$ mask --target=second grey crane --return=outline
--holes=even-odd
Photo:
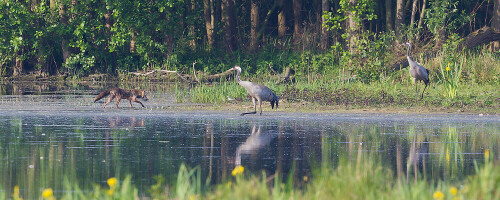
[[[237,65],[231,69],[237,71],[237,80],[238,84],[245,88],[248,94],[252,97],[252,101],[254,105],[254,112],[242,113],[241,116],[248,114],[255,114],[257,113],[256,108],[256,101],[260,102],[259,103],[260,109],[260,115],[262,115],[262,101],[269,101],[271,104],[272,109],[274,109],[274,104],[276,104],[276,108],[278,108],[279,99],[274,92],[273,92],[267,87],[263,85],[258,84],[247,81],[242,81],[240,78],[241,69],[242,68]]]
[[[424,90],[423,90],[421,95],[421,99],[423,99],[423,95],[425,90],[429,83],[429,70],[418,64],[410,58],[410,54],[411,44],[408,42],[403,45],[407,46],[407,59],[409,63],[410,71],[411,76],[414,78],[415,87],[416,95],[416,101],[418,98],[418,90],[417,85],[418,81],[423,81],[425,84]]]

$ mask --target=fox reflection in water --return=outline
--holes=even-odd
[[[262,148],[269,145],[272,139],[272,134],[268,133],[261,133],[261,127],[260,125],[256,131],[256,125],[253,125],[252,131],[250,136],[248,137],[244,143],[238,146],[236,150],[235,161],[235,166],[240,166],[241,164],[242,154],[251,154],[253,159],[255,156],[261,148]]]
[[[94,120],[97,122],[99,122],[105,126],[109,127],[110,128],[126,128],[133,129],[136,127],[144,127],[145,123],[145,119],[138,119],[135,117],[108,117],[107,119],[103,119],[99,117],[95,117]]]

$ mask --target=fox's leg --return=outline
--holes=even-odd
[[[120,97],[117,97],[116,107],[118,108],[118,105],[121,99]]]
[[[132,100],[137,103],[138,103],[143,107],[145,107],[142,103],[135,98],[132,99]],[[132,105],[131,106],[132,108]]]
[[[105,108],[107,104],[111,102],[115,97],[114,95],[111,95],[107,102],[104,104],[103,108]]]

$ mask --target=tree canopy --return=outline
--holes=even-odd
[[[245,62],[250,64],[255,55],[280,57],[285,54],[328,54],[330,61],[324,65],[341,65],[352,66],[353,72],[367,69],[365,60],[368,54],[372,58],[383,58],[378,65],[389,65],[388,59],[396,59],[386,54],[396,45],[408,41],[428,48],[440,49],[452,40],[458,41],[475,31],[488,25],[498,32],[499,22],[499,0],[490,1],[474,0],[461,1],[457,0],[277,0],[270,1],[256,0],[165,0],[151,1],[83,0],[2,0],[0,4],[0,76],[16,76],[32,72],[44,75],[54,75],[67,73],[80,76],[95,73],[118,74],[122,72],[157,69],[172,69],[189,71],[192,62],[198,60],[205,72],[220,72],[226,70],[224,65],[234,62]],[[280,58],[281,66],[290,65],[294,62],[302,62],[305,66],[310,60],[299,61]]]

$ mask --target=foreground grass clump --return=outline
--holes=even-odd
[[[154,199],[289,199],[432,199],[440,200],[447,199],[500,199],[500,167],[489,161],[489,154],[485,153],[486,163],[481,167],[476,167],[476,174],[471,176],[460,182],[451,183],[444,181],[430,182],[421,178],[414,180],[399,179],[394,177],[392,170],[373,160],[362,160],[341,162],[335,167],[331,164],[326,164],[314,170],[312,177],[301,177],[296,180],[290,174],[283,183],[279,174],[268,176],[264,173],[255,175],[250,174],[241,166],[233,171],[232,176],[223,183],[213,186],[201,182],[201,172],[199,167],[191,169],[181,165],[178,176],[173,186],[164,183],[163,179],[157,179],[158,183],[152,186],[147,194],[138,194],[136,187],[132,185],[130,175],[121,181],[115,178],[108,179],[106,186],[101,187],[96,185],[93,190],[83,192],[76,184],[65,183],[64,191],[73,191],[62,194],[57,199],[138,199],[146,197]],[[47,188],[40,194],[42,199],[55,199],[51,189]],[[15,187],[12,197],[20,200],[19,187]]]

